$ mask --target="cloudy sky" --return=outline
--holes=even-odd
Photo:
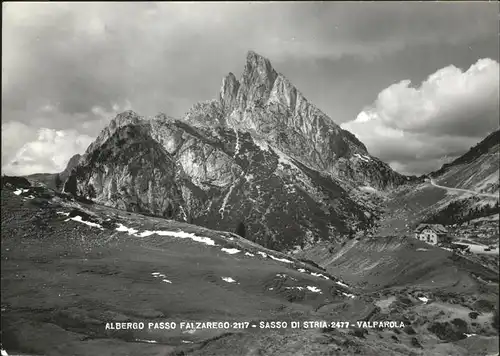
[[[356,134],[367,146],[371,154],[380,157],[400,172],[417,174],[438,168],[443,162],[463,153],[498,126],[499,98],[499,28],[498,5],[493,2],[336,3],[234,3],[26,3],[3,2],[2,57],[2,170],[4,174],[24,174],[61,171],[70,157],[83,151],[109,120],[118,112],[130,109],[146,116],[161,112],[180,118],[194,102],[216,98],[222,77],[231,71],[239,76],[243,69],[246,52],[251,49],[269,58],[276,70],[288,77],[308,99],[345,128]]]

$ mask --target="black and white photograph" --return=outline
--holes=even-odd
[[[1,356],[499,356],[499,329],[500,14],[497,1],[279,2],[7,2],[2,3],[1,249]]]

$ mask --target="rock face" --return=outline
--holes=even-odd
[[[283,250],[299,245],[303,246],[321,239],[329,239],[349,234],[354,226],[364,227],[373,223],[366,216],[362,207],[351,199],[343,188],[327,176],[306,167],[275,148],[253,138],[250,134],[222,127],[204,128],[192,127],[183,121],[157,117],[146,120],[130,111],[116,118],[112,129],[106,128],[81,159],[67,183],[77,186],[71,193],[89,197],[98,203],[136,212],[147,213],[188,222],[220,230],[244,229],[246,237],[267,247]],[[130,125],[122,122],[123,117],[129,118]]]
[[[219,125],[251,133],[255,137],[261,138],[310,168],[324,172],[344,182],[354,182],[358,185],[367,185],[381,189],[392,188],[405,182],[407,178],[396,173],[385,163],[369,155],[365,146],[351,133],[342,129],[326,115],[308,101],[287,78],[273,69],[268,59],[249,51],[242,76],[238,82],[232,72],[223,79],[219,99],[195,105],[188,113],[185,118],[188,123],[196,127]]]
[[[284,250],[307,245],[319,240],[329,240],[352,234],[373,224],[374,212],[354,200],[347,191],[357,185],[369,185],[382,190],[405,182],[406,178],[394,172],[384,163],[368,154],[364,145],[348,132],[343,130],[307,100],[285,77],[274,70],[268,60],[250,51],[240,81],[231,72],[223,80],[218,99],[195,104],[181,121],[162,115],[146,119],[131,111],[117,115],[88,148],[69,178],[67,184],[73,194],[87,196],[100,203],[127,210],[152,214],[221,230],[243,230],[247,238],[273,249]]]
[[[498,194],[499,190],[500,152],[500,130],[496,130],[490,134],[467,152],[450,163],[446,164],[439,170],[430,174],[434,178],[443,185],[456,188],[473,190],[482,193]]]

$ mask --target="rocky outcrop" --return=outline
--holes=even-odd
[[[247,238],[270,248],[282,250],[307,245],[319,240],[330,240],[348,236],[373,224],[375,212],[356,201],[346,192],[355,185],[368,185],[383,189],[402,183],[405,179],[379,160],[369,155],[364,145],[353,135],[342,129],[306,99],[284,76],[273,69],[269,60],[250,50],[242,75],[238,81],[232,72],[224,77],[218,99],[195,104],[181,121],[162,115],[147,119],[131,111],[117,115],[85,152],[67,182],[74,187],[74,194],[87,196],[100,203],[123,209],[177,219],[219,230],[244,231]]]
[[[351,133],[342,129],[325,114],[308,101],[286,77],[273,69],[269,60],[250,50],[241,78],[238,82],[232,72],[223,79],[219,99],[196,105],[188,112],[185,121],[197,127],[219,125],[244,131],[263,139],[300,162],[313,169],[324,171],[333,177],[345,182],[353,182],[359,185],[368,185],[382,189],[391,188],[406,182],[407,178],[395,172],[385,163],[369,155],[365,146]]]
[[[67,182],[76,181],[76,195],[87,196],[99,203],[131,211],[147,213],[188,222],[219,230],[244,229],[247,238],[272,249],[285,250],[298,246],[305,246],[319,240],[329,240],[350,234],[355,227],[361,228],[373,223],[365,213],[365,209],[353,201],[342,187],[329,177],[305,166],[284,153],[247,133],[225,127],[193,127],[185,122],[160,116],[147,120],[130,113],[116,118],[112,127],[107,127],[89,148]]]

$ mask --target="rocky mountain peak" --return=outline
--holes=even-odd
[[[263,138],[269,144],[314,169],[348,181],[354,181],[362,185],[371,185],[382,188],[396,186],[407,179],[394,172],[384,163],[370,156],[365,146],[351,133],[342,129],[332,119],[313,104],[281,73],[276,71],[269,60],[253,51],[248,51],[243,71],[239,81],[232,72],[223,78],[218,99],[201,103],[195,104],[185,116],[183,120],[193,127],[216,127],[220,126],[249,133],[255,138]]]
[[[128,110],[123,112],[116,115],[110,122],[108,126],[104,128],[96,139],[87,149],[84,156],[85,156],[92,152],[102,145],[106,141],[120,128],[129,125],[135,125],[140,123],[144,118],[142,117],[132,110]]]
[[[157,114],[151,119],[156,120],[157,120],[165,122],[172,122],[176,120],[174,117],[169,116],[164,113],[161,113],[161,112]]]
[[[236,101],[238,102],[240,108],[246,107],[248,103],[265,103],[269,97],[271,91],[278,74],[274,69],[268,59],[250,50],[247,54],[246,62],[241,79]]]
[[[249,68],[247,69],[250,71],[254,70],[267,71],[265,72],[270,73],[274,72],[274,70],[270,62],[270,60],[263,56],[251,50],[247,52],[246,61],[246,65],[245,69]]]
[[[219,100],[223,110],[227,111],[232,109],[235,105],[238,91],[240,84],[233,73],[230,72],[227,76],[223,78],[221,87],[220,91]]]
[[[114,126],[116,128],[131,124],[135,124],[139,122],[142,117],[134,111],[132,110],[128,110],[121,113],[117,114],[115,118],[111,121],[110,126]]]

